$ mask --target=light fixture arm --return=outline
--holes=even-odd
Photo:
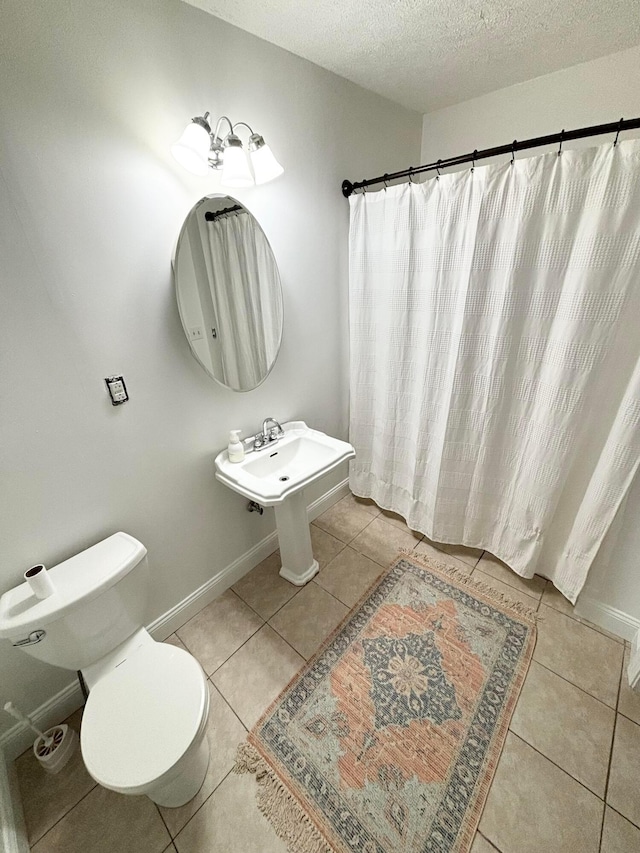
[[[236,123],[232,126],[232,132],[235,133],[235,129],[238,127],[243,126],[248,129],[250,134],[253,135],[254,133],[253,128],[245,122],[241,121]]]
[[[214,142],[218,141],[223,142],[224,137],[220,137],[219,132],[220,126],[223,121],[226,121],[229,127],[229,133],[233,133],[233,125],[231,121],[227,116],[223,115],[218,119],[213,132],[212,137]]]

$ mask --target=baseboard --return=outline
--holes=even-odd
[[[204,607],[220,595],[277,548],[277,533],[274,531],[244,553],[221,571],[147,626],[149,631],[156,640],[164,640]],[[36,726],[45,729],[60,722],[82,705],[82,694],[76,677],[71,683],[29,714]],[[12,761],[32,744],[33,736],[22,724],[17,723],[0,736],[0,751],[4,751],[8,762]],[[348,479],[345,479],[314,501],[308,508],[308,517],[311,522],[333,504],[349,493]]]
[[[640,628],[640,620],[622,611],[591,598],[581,595],[575,607],[575,614],[626,640],[631,641]]]
[[[13,761],[5,757],[0,750],[0,849],[5,853],[29,853],[29,847],[20,798],[16,773]]]

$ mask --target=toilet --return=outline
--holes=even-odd
[[[26,581],[0,597],[0,638],[9,639],[24,652],[47,663],[72,670],[80,670],[89,691],[82,722],[80,736],[82,755],[89,774],[102,786],[123,794],[144,794],[160,806],[179,807],[194,797],[203,783],[209,763],[209,745],[206,737],[209,697],[206,677],[197,661],[186,650],[155,641],[143,626],[149,586],[149,571],[146,548],[133,537],[120,531],[48,571],[56,592],[44,599],[37,598]]]

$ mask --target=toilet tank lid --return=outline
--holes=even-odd
[[[0,638],[22,639],[31,632],[59,619],[83,600],[91,600],[113,585],[129,572],[145,557],[147,550],[137,539],[123,532],[118,532],[48,570],[56,592],[44,599],[37,599],[26,581],[5,593],[0,597]]]

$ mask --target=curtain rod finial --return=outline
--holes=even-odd
[[[353,183],[345,179],[342,183],[341,187],[343,195],[345,198],[350,196],[353,191]]]

